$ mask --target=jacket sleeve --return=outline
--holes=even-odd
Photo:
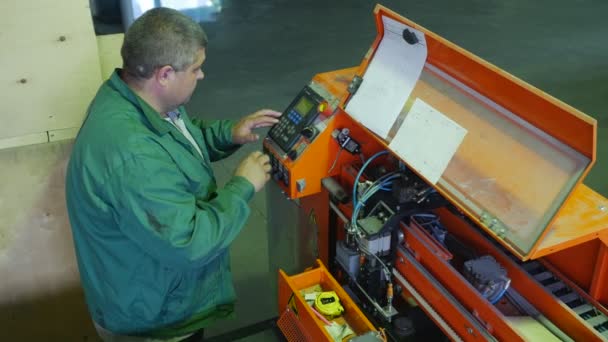
[[[142,249],[154,258],[178,269],[190,269],[202,266],[228,248],[245,224],[250,212],[248,204],[254,193],[254,186],[243,177],[234,177],[221,189],[209,194],[208,198],[197,197],[190,189],[191,183],[167,154],[147,152],[134,157],[123,164],[112,179],[111,188],[117,224],[122,232]]]
[[[192,119],[192,123],[201,130],[205,144],[209,152],[211,161],[217,161],[229,156],[237,150],[242,145],[234,144],[232,138],[232,129],[236,123],[231,120],[212,120]]]

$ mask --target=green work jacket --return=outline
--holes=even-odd
[[[66,176],[66,199],[81,279],[89,309],[94,322],[115,333],[162,337],[178,336],[203,328],[216,319],[232,315],[235,296],[230,270],[228,248],[243,227],[250,213],[248,202],[254,194],[254,186],[243,177],[233,176],[222,189],[217,187],[210,163],[226,157],[239,147],[231,142],[234,122],[224,120],[209,122],[189,119],[183,107],[178,108],[187,128],[200,147],[202,157],[181,132],[133,92],[120,78],[118,69],[101,87],[89,108],[87,116],[74,145]]]

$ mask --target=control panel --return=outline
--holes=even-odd
[[[289,198],[296,199],[320,191],[321,183],[321,176],[325,174],[322,167],[312,167],[321,162],[318,158],[319,154],[325,153],[332,138],[328,129],[340,101],[337,97],[313,80],[298,93],[287,107],[280,118],[278,123],[272,126],[263,142],[263,152],[269,156],[272,169],[271,173],[274,180],[283,190]]]
[[[327,105],[326,100],[308,86],[305,86],[283,113],[278,122],[270,130],[268,135],[284,152],[288,153],[299,139],[303,135],[309,138],[315,134],[314,128],[310,126],[320,113],[324,111]]]

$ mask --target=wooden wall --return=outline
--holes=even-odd
[[[2,49],[0,56],[0,85],[2,92],[2,101],[0,101],[0,119],[4,122],[0,126],[0,148],[52,141],[73,137],[81,123],[90,98],[94,95],[101,81],[101,77],[96,42],[88,0],[20,0],[20,1],[0,1],[0,45]]]
[[[0,1],[0,42],[2,49],[0,56],[0,90],[2,97],[0,104],[0,161],[0,341],[98,341],[86,308],[80,283],[71,234],[65,206],[64,183],[65,172],[73,142],[88,105],[103,78],[107,78],[112,69],[120,65],[119,50],[123,35],[95,37],[87,0],[38,1],[23,0],[19,1]]]
[[[71,140],[0,151],[0,225],[0,341],[79,341],[92,340],[95,335],[84,303],[65,206],[64,185],[65,170],[72,144]]]

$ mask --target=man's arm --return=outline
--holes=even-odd
[[[229,120],[207,121],[193,118],[192,122],[195,126],[201,129],[210,154],[211,160],[214,161],[227,157],[237,149],[240,145],[257,141],[260,136],[254,132],[256,128],[269,127],[278,122],[278,118],[282,113],[268,109],[263,109],[244,117],[236,123]]]
[[[233,130],[237,122],[230,120],[212,120],[192,119],[192,124],[201,130],[205,144],[210,156],[211,161],[217,161],[229,156],[237,150],[242,145],[238,144],[235,144],[233,140]]]
[[[207,198],[196,197],[189,189],[191,185],[169,156],[158,151],[141,153],[126,162],[117,172],[110,190],[115,204],[114,210],[120,230],[141,248],[158,260],[179,269],[188,269],[202,266],[228,247],[244,226],[250,211],[247,203],[254,194],[254,185],[244,177],[235,176],[222,188],[213,193]]]

